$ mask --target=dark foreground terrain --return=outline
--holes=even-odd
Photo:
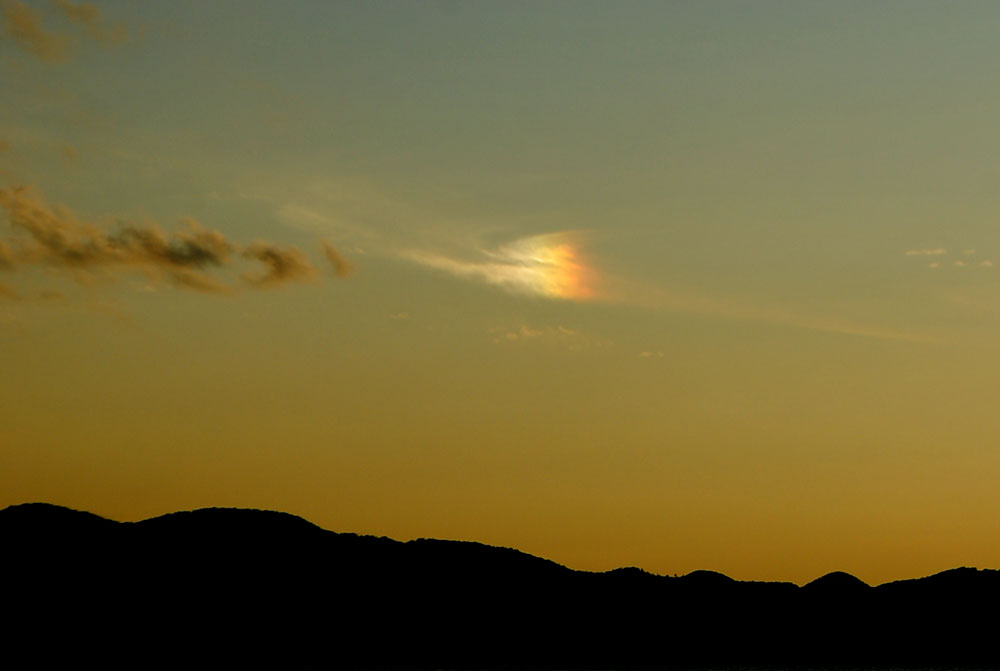
[[[103,667],[154,668],[605,668],[797,668],[837,665],[847,667],[1000,668],[1000,571],[959,568],[925,578],[871,587],[847,574],[833,573],[802,587],[789,583],[739,582],[717,573],[697,572],[673,579],[630,568],[601,573],[579,572],[515,550],[465,542],[419,540],[404,543],[385,538],[329,532],[293,515],[255,510],[211,509],[177,513],[135,523],[122,523],[48,504],[25,504],[0,510],[0,570],[3,576],[0,666],[48,668],[94,662]]]

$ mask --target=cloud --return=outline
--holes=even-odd
[[[71,163],[75,163],[79,158],[79,150],[73,146],[68,144],[64,144],[59,147],[59,152],[62,156],[65,159]]]
[[[949,264],[955,268],[964,268],[972,266],[977,266],[983,268],[991,268],[993,265],[992,261],[987,259],[977,262],[972,259],[958,259]],[[933,261],[928,264],[928,268],[933,269],[940,269],[943,267],[941,262],[937,261]],[[976,249],[968,249],[963,251],[963,256],[970,257],[976,253]]]
[[[325,256],[331,264],[334,274],[338,277],[348,277],[354,273],[354,265],[350,262],[331,244],[325,241],[321,241],[321,246]]]
[[[257,185],[246,191],[256,198],[277,204],[276,217],[293,227],[319,232],[339,243],[343,240],[362,241],[369,252],[394,257],[460,280],[499,288],[514,294],[578,302],[597,302],[630,305],[647,309],[682,312],[717,318],[764,322],[826,332],[884,339],[920,342],[936,342],[933,338],[842,318],[803,314],[795,310],[769,306],[756,299],[736,296],[713,296],[692,289],[655,287],[617,279],[599,270],[585,253],[584,238],[580,231],[566,230],[511,238],[500,244],[485,242],[510,229],[534,230],[555,220],[551,213],[532,213],[512,222],[508,216],[493,218],[449,217],[448,212],[428,211],[391,197],[361,182],[320,182],[304,193],[293,183],[288,190],[301,192],[290,202],[285,194],[273,194],[273,187]],[[496,331],[497,342],[535,342],[544,339],[544,330],[527,326]],[[911,256],[937,256],[948,252],[942,248],[905,252]]]
[[[459,278],[491,284],[517,293],[559,299],[581,301],[596,298],[598,293],[595,287],[597,274],[583,259],[576,237],[572,232],[559,232],[522,238],[496,249],[477,249],[473,259],[461,258],[441,253],[415,250],[404,252],[403,256],[419,264],[442,271]]]
[[[45,289],[38,292],[33,295],[24,295],[6,284],[0,283],[0,299],[6,299],[20,302],[51,303],[63,303],[67,301],[67,297],[63,292],[52,289]]]
[[[38,11],[20,0],[0,0],[0,8],[3,18],[3,34],[12,40],[20,49],[46,62],[55,63],[67,60],[69,52],[69,41],[65,36],[47,31],[44,26],[42,16]]]
[[[23,51],[48,63],[59,63],[68,60],[79,40],[77,35],[47,29],[42,13],[21,0],[0,0],[3,34]],[[82,29],[84,34],[100,44],[107,45],[120,44],[128,40],[127,30],[121,25],[106,26],[102,21],[100,9],[89,3],[73,3],[66,0],[53,0],[51,5],[57,16],[68,21],[71,25]]]
[[[641,358],[664,358],[664,352],[659,350],[655,351],[644,351],[640,352],[638,356]]]
[[[537,339],[545,335],[547,331],[535,329],[525,325],[521,325],[520,327],[514,330],[508,330],[502,332],[499,339],[509,341]]]
[[[627,283],[617,286],[614,292],[607,293],[607,299],[648,309],[694,314],[723,319],[766,323],[824,332],[881,339],[928,343],[938,342],[935,338],[906,332],[874,324],[870,324],[832,316],[804,314],[787,308],[763,304],[751,298],[728,296],[715,296],[684,288],[645,287]]]
[[[330,232],[338,229],[340,225],[338,221],[313,210],[297,204],[287,203],[278,207],[275,213],[278,219],[291,226],[301,229],[316,232]],[[257,198],[254,196],[245,196],[250,199]]]
[[[936,342],[934,338],[840,318],[802,314],[784,308],[762,305],[754,301],[730,297],[715,297],[689,289],[650,287],[599,276],[582,252],[578,233],[565,231],[521,238],[494,249],[479,247],[462,255],[423,250],[410,250],[400,253],[404,258],[462,279],[493,285],[520,294],[575,301],[593,301],[641,306],[648,309],[684,312],[720,318],[763,322],[825,332],[882,339],[922,342]],[[520,341],[554,335],[553,331],[537,331],[527,327],[501,332],[497,341]],[[937,255],[945,250],[919,250],[909,254]]]
[[[218,280],[205,273],[184,269],[178,269],[170,272],[169,277],[175,285],[184,288],[207,293],[229,294],[235,292],[233,287]]]
[[[295,228],[314,232],[336,244],[338,249],[352,254],[369,254],[401,259],[462,280],[488,285],[519,294],[577,301],[598,298],[598,274],[583,254],[580,231],[565,230],[537,235],[509,235],[512,230],[526,231],[552,225],[552,212],[498,215],[486,213],[468,213],[466,199],[460,199],[450,211],[443,203],[432,209],[410,200],[396,197],[365,181],[338,177],[327,179],[303,179],[275,194],[273,185],[255,185],[244,190],[243,197],[272,202],[277,219]],[[508,232],[506,239],[497,237]]]
[[[12,269],[14,266],[14,253],[10,246],[4,241],[0,240],[0,270]]]
[[[221,266],[228,263],[235,246],[227,240],[221,232],[208,230],[202,227],[198,221],[188,217],[184,222],[186,228],[170,237],[155,225],[146,227],[126,226],[122,231],[111,238],[119,245],[160,266],[186,268],[204,268],[210,266]]]
[[[265,270],[264,274],[244,275],[245,280],[256,287],[265,288],[278,286],[291,282],[314,282],[318,273],[301,250],[293,247],[283,249],[271,243],[260,241],[256,241],[244,250],[243,257],[255,259],[264,264]]]
[[[100,225],[80,220],[70,209],[50,206],[38,191],[30,187],[0,188],[0,204],[17,236],[10,242],[0,240],[0,269],[15,270],[23,266],[44,266],[68,272],[79,283],[94,283],[93,271],[112,278],[123,272],[139,271],[154,281],[160,280],[178,287],[212,293],[232,293],[234,288],[208,272],[217,269],[227,269],[237,255],[259,261],[265,265],[264,273],[243,276],[251,286],[262,288],[274,287],[295,281],[314,281],[317,274],[306,255],[295,247],[283,248],[267,241],[257,241],[242,249],[219,231],[207,229],[193,218],[186,218],[175,232],[169,234],[154,222],[121,224],[113,231],[104,230]]]
[[[113,233],[104,232],[96,225],[81,221],[67,208],[51,208],[35,189],[20,187],[0,188],[0,207],[5,210],[13,227],[28,234],[28,241],[22,244],[19,253],[12,252],[6,244],[8,263],[42,263],[53,266],[83,269],[90,267],[143,267],[173,270],[225,265],[233,247],[220,232],[206,230],[194,219],[186,219],[186,229],[172,235],[165,234],[156,224],[140,226],[130,224]]]
[[[100,9],[91,3],[73,3],[66,0],[54,0],[52,5],[68,19],[80,25],[98,42],[104,44],[119,44],[127,40],[128,35],[123,25],[116,25],[108,27],[102,25]]]
[[[957,259],[949,264],[955,268],[964,268],[972,266],[976,266],[984,268],[989,268],[993,265],[991,260],[985,260],[977,262],[970,257],[977,255],[978,251],[976,248],[966,248],[961,250],[961,255],[966,258]],[[943,248],[936,248],[934,249],[911,250],[904,252],[908,256],[941,256],[948,252]],[[942,261],[935,260],[928,263],[928,268],[937,270],[943,268]]]
[[[493,341],[498,344],[511,343],[537,342],[560,346],[576,352],[607,344],[601,341],[573,329],[561,325],[555,326],[532,327],[525,324],[512,328],[491,329],[490,332],[493,336]]]

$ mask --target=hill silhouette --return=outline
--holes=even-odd
[[[846,598],[850,597],[857,598],[869,593],[872,587],[853,575],[840,571],[834,571],[802,586],[802,592],[812,595],[821,595],[827,598]]]
[[[267,511],[217,508],[175,513],[130,524],[47,504],[24,504],[0,510],[0,567],[4,581],[3,605],[10,623],[4,627],[0,663],[46,668],[92,661],[104,667],[457,668],[686,668],[746,665],[793,667],[805,665],[890,666],[974,665],[1000,669],[997,644],[1000,571],[960,568],[925,578],[871,586],[845,573],[830,573],[802,587],[789,583],[743,582],[706,570],[678,577],[658,576],[633,567],[600,573],[578,571],[511,549],[466,542],[423,539],[406,542],[328,531],[294,515]]]

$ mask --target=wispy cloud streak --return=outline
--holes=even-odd
[[[621,289],[613,295],[613,300],[650,309],[696,314],[714,318],[767,323],[823,332],[880,339],[925,343],[938,343],[938,338],[910,333],[874,324],[865,323],[833,316],[811,315],[780,307],[763,305],[751,299],[723,298],[684,289],[643,288],[632,286],[627,289]]]
[[[493,285],[521,294],[577,301],[594,300],[603,302],[640,306],[646,309],[681,312],[717,318],[768,323],[824,332],[881,339],[929,343],[938,341],[931,337],[836,317],[804,314],[791,309],[769,306],[753,300],[714,296],[690,289],[650,287],[599,275],[584,258],[577,235],[572,232],[560,232],[523,238],[495,249],[478,249],[477,254],[463,256],[423,250],[409,250],[403,254],[409,260],[462,279]],[[937,256],[937,250],[925,250],[919,253]]]
[[[616,278],[597,268],[582,244],[587,238],[578,231],[561,231],[521,237],[502,245],[483,244],[483,240],[505,229],[504,221],[456,222],[401,206],[394,200],[390,208],[380,193],[362,189],[366,199],[382,204],[370,219],[360,215],[360,204],[345,198],[356,190],[352,188],[332,189],[338,196],[322,206],[310,207],[289,203],[278,209],[279,218],[296,227],[317,230],[349,240],[363,242],[368,253],[393,256],[460,280],[495,287],[519,295],[580,302],[596,302],[638,306],[651,310],[681,312],[723,319],[779,324],[802,329],[889,340],[920,342],[938,342],[935,338],[850,319],[812,314],[797,308],[776,307],[756,298],[720,296],[685,287],[666,288],[651,286]],[[944,248],[906,250],[905,255],[935,258],[948,253]],[[521,339],[530,338],[530,332],[514,330],[507,332]]]
[[[570,232],[560,232],[523,238],[495,249],[478,249],[474,258],[464,258],[430,251],[412,250],[404,252],[403,256],[421,265],[443,271],[456,277],[482,282],[518,293],[558,299],[581,301],[597,298],[599,294],[596,288],[597,274],[584,260],[574,234]]]

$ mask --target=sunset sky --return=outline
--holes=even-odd
[[[634,565],[665,575],[712,568],[736,578],[804,582],[838,569],[874,584],[963,566],[1000,567],[1000,83],[1000,2],[659,2],[333,2],[0,0],[0,506],[43,500],[126,521],[205,506],[257,507],[296,513],[325,528],[397,538],[437,537],[511,546],[582,570]]]

